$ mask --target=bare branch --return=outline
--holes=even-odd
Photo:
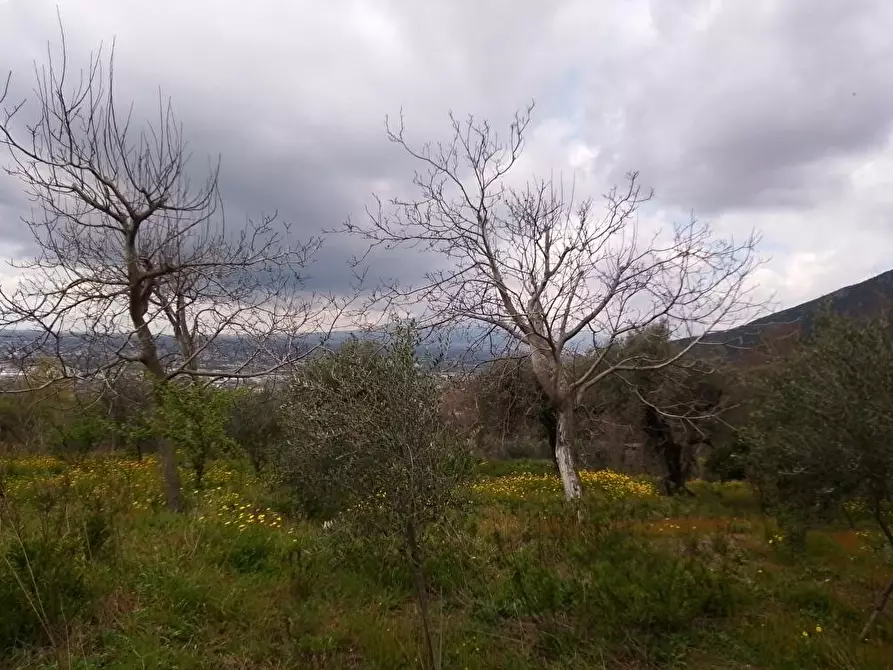
[[[534,179],[523,188],[513,188],[506,179],[520,157],[533,106],[516,115],[504,139],[485,120],[450,118],[452,136],[446,143],[412,145],[407,139],[402,116],[395,127],[388,126],[388,137],[420,165],[412,180],[418,192],[416,199],[393,198],[389,212],[380,202],[363,223],[348,222],[340,231],[361,236],[371,249],[405,247],[440,256],[445,265],[411,287],[390,282],[376,296],[384,306],[426,307],[420,326],[476,323],[487,331],[500,328],[508,339],[527,347],[538,383],[561,417],[559,432],[571,441],[573,408],[583,394],[607,376],[635,370],[657,370],[680,363],[707,333],[737,324],[754,307],[749,280],[759,263],[755,250],[759,238],[754,234],[742,241],[716,239],[708,225],[694,220],[646,236],[638,220],[639,209],[654,195],[639,186],[638,173],[630,172],[624,185],[606,192],[600,216],[589,198],[577,201],[574,188],[566,192],[561,181]],[[608,355],[620,340],[660,323],[690,340],[658,361],[636,356],[615,360]],[[579,370],[567,363],[573,350],[586,345],[598,351],[590,365]],[[569,498],[579,492],[579,481],[562,471]]]
[[[269,374],[296,363],[314,349],[303,342],[308,333],[325,330],[325,322],[350,303],[349,299],[308,293],[304,287],[305,273],[321,241],[292,242],[288,226],[267,215],[233,230],[227,226],[218,187],[219,162],[194,183],[187,145],[169,100],[160,95],[154,122],[139,126],[132,107],[119,106],[114,81],[114,47],[105,58],[101,46],[81,72],[72,71],[60,23],[60,58],[48,48],[47,63],[35,66],[36,87],[30,104],[7,105],[0,120],[0,145],[8,150],[11,162],[8,172],[19,180],[34,207],[26,222],[38,251],[32,258],[11,263],[20,275],[14,286],[0,289],[0,327],[15,344],[8,356],[25,370],[51,357],[59,374],[51,381],[93,380],[99,383],[117,369],[137,361],[152,378],[163,383],[180,375],[242,379]],[[7,77],[0,100],[4,105],[10,89]]]

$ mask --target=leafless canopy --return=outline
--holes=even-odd
[[[188,148],[170,104],[160,99],[154,123],[136,123],[133,107],[123,110],[115,101],[113,53],[104,59],[100,48],[84,71],[74,72],[67,59],[63,32],[60,58],[49,49],[47,64],[35,68],[36,86],[31,101],[13,104],[8,86],[1,92],[0,141],[12,157],[7,171],[21,181],[33,206],[27,223],[37,250],[31,259],[11,263],[20,277],[16,284],[0,290],[0,324],[14,341],[18,362],[54,356],[63,377],[106,377],[127,362],[142,364],[156,379],[169,379],[183,374],[211,377],[247,377],[278,369],[307,352],[299,346],[301,332],[312,330],[323,312],[320,300],[303,292],[303,272],[320,242],[315,239],[293,245],[287,227],[268,215],[232,229],[225,224],[218,188],[219,163],[197,181],[191,177]],[[173,335],[172,346],[160,346],[160,334]]]
[[[536,179],[517,189],[510,185],[510,172],[521,156],[533,106],[516,115],[504,140],[485,122],[472,117],[462,122],[451,116],[452,136],[449,142],[412,146],[406,138],[402,117],[397,128],[388,126],[388,136],[423,166],[413,177],[420,196],[414,200],[394,199],[387,208],[381,201],[363,223],[349,222],[344,229],[366,237],[371,247],[405,245],[447,258],[446,268],[428,273],[422,282],[412,286],[388,285],[379,296],[397,303],[428,304],[424,325],[474,322],[498,330],[561,363],[561,353],[583,344],[606,352],[628,335],[657,323],[669,323],[677,337],[695,336],[686,349],[698,343],[703,335],[738,320],[754,307],[746,280],[756,266],[754,234],[741,241],[715,239],[708,224],[694,220],[675,225],[672,231],[645,232],[638,222],[638,211],[653,195],[639,186],[637,173],[630,173],[624,186],[605,193],[601,209],[590,197],[576,203],[574,193],[552,180]],[[580,394],[605,371],[597,364],[573,381]],[[635,360],[618,360],[613,365],[620,369],[637,364]]]
[[[581,494],[571,454],[573,410],[587,390],[606,376],[620,371],[657,369],[678,363],[709,332],[739,321],[752,306],[747,281],[756,265],[754,234],[739,242],[714,238],[708,224],[691,219],[669,230],[649,232],[639,221],[639,210],[653,195],[639,186],[637,173],[630,173],[624,186],[606,192],[601,208],[590,198],[579,199],[559,181],[536,179],[519,188],[512,184],[531,117],[532,106],[516,115],[504,139],[486,122],[471,117],[463,122],[451,116],[452,136],[446,143],[412,145],[407,139],[402,118],[396,127],[388,125],[388,138],[408,153],[420,167],[414,177],[417,199],[394,199],[387,208],[381,201],[362,223],[347,222],[346,231],[365,237],[371,248],[407,246],[438,256],[444,263],[415,286],[386,285],[377,297],[389,305],[427,305],[421,325],[478,324],[488,334],[496,331],[528,351],[537,381],[559,415],[556,458],[569,499]],[[692,337],[659,361],[644,355],[614,356],[624,338],[659,323],[668,325],[675,337]],[[597,352],[581,370],[570,360],[581,345]]]

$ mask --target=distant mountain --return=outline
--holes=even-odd
[[[703,338],[706,343],[723,343],[730,349],[751,349],[771,339],[810,334],[817,316],[826,307],[834,314],[849,318],[872,317],[893,305],[893,269],[859,283],[841,288],[820,297],[755,320],[747,324]]]
[[[705,344],[717,345],[727,353],[753,351],[766,342],[811,333],[815,318],[826,305],[836,315],[853,318],[874,316],[893,305],[893,269],[860,283],[842,288],[820,297],[766,316],[730,330],[712,334],[702,339]],[[488,329],[471,326],[450,332],[435,332],[417,348],[417,355],[429,359],[441,359],[456,366],[471,365],[497,357],[507,351],[510,344],[506,335],[492,332],[487,338]],[[203,362],[209,369],[224,369],[250,356],[250,351],[240,339],[223,336],[217,340],[213,353]],[[0,331],[0,374],[16,356],[14,352],[38,334],[29,330]],[[334,331],[327,336],[308,334],[303,346],[312,347],[324,339],[327,347],[337,349],[352,337],[378,339],[384,331]],[[63,337],[62,349],[73,359],[84,359],[94,347],[87,336],[73,334]],[[157,343],[161,353],[170,355],[177,351],[177,342],[170,335],[158,335]],[[106,351],[124,343],[123,335],[108,335],[97,349]],[[678,340],[682,345],[691,340]]]

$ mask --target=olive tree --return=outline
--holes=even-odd
[[[729,426],[723,418],[734,406],[724,389],[725,377],[728,373],[728,363],[718,356],[713,357],[689,355],[657,369],[641,369],[617,372],[606,389],[612,397],[608,409],[615,419],[635,428],[644,438],[644,444],[660,461],[664,470],[663,489],[669,495],[682,493],[692,495],[686,485],[693,472],[699,449],[712,446],[714,436]],[[666,360],[685,345],[670,341],[670,332],[665,323],[657,323],[627,338],[613,355],[620,358],[635,356],[647,360]]]
[[[551,179],[534,179],[519,189],[512,185],[513,171],[521,158],[532,107],[516,116],[504,138],[487,122],[470,117],[464,122],[451,117],[451,137],[447,142],[415,144],[408,140],[402,119],[396,128],[388,127],[388,137],[417,162],[416,197],[391,199],[389,207],[380,201],[363,221],[348,221],[342,230],[364,238],[372,248],[410,247],[432,255],[433,269],[415,284],[387,283],[376,296],[386,305],[422,306],[421,327],[475,324],[528,351],[536,382],[556,415],[556,459],[566,497],[573,500],[583,493],[574,458],[575,410],[585,394],[617,371],[664,368],[686,355],[706,333],[732,324],[751,308],[748,279],[757,264],[754,234],[740,240],[716,238],[708,224],[690,219],[659,235],[648,233],[639,226],[638,212],[652,194],[640,187],[636,173],[630,173],[625,185],[607,191],[600,210],[593,199],[575,200],[572,190]],[[623,338],[662,320],[670,324],[678,337],[690,337],[685,346],[658,360],[632,355],[604,365]],[[589,365],[577,370],[567,364],[569,351],[582,343],[599,351]]]
[[[753,410],[747,433],[750,446],[750,467],[770,509],[794,519],[802,533],[806,525],[827,516],[828,512],[848,502],[862,503],[893,550],[893,450],[889,437],[893,429],[893,368],[889,365],[893,350],[893,325],[887,316],[866,322],[824,315],[816,321],[814,336],[771,375],[767,373]],[[893,594],[893,579],[883,592],[863,632],[864,636]]]
[[[439,406],[441,386],[435,376],[418,362],[413,353],[418,340],[411,327],[401,325],[394,327],[387,342],[352,341],[344,344],[336,354],[310,361],[295,378],[286,403],[286,441],[280,456],[285,477],[310,510],[336,515],[362,532],[388,535],[400,538],[413,576],[415,594],[423,630],[428,666],[439,666],[432,637],[424,563],[424,528],[458,503],[457,486],[468,475],[471,462],[463,442],[447,428]]]

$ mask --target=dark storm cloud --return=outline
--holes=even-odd
[[[117,39],[117,96],[145,115],[155,105],[158,87],[171,96],[189,142],[197,174],[207,156],[223,156],[221,184],[230,223],[276,211],[301,240],[362,214],[373,193],[403,193],[409,187],[413,166],[384,136],[383,117],[404,108],[410,135],[417,140],[444,138],[447,111],[485,115],[499,123],[533,97],[539,104],[523,170],[571,174],[578,166],[577,188],[597,194],[632,167],[659,191],[658,211],[668,221],[691,208],[732,232],[761,226],[776,258],[766,283],[798,296],[817,271],[842,283],[855,272],[853,263],[833,256],[834,241],[825,242],[845,212],[850,218],[847,254],[865,253],[872,267],[893,264],[879,241],[893,237],[889,137],[893,112],[893,42],[893,5],[882,0],[757,0],[510,1],[421,3],[404,0],[317,2],[170,0],[142,3],[113,0],[59,0],[72,57],[78,62],[102,40]],[[55,0],[9,0],[0,6],[0,70],[14,69],[19,92],[31,86],[31,59],[43,57],[46,41],[55,39]],[[330,238],[311,270],[314,288],[342,290],[351,278],[344,261],[364,248],[356,239]],[[0,180],[0,242],[6,249],[27,239],[13,211],[21,207],[8,180]],[[430,260],[409,252],[380,258],[373,271],[411,279],[430,267]]]
[[[656,34],[651,47],[638,55],[644,59],[638,73],[621,92],[623,125],[612,146],[611,158],[640,168],[665,196],[683,206],[714,214],[732,208],[809,206],[844,189],[849,176],[833,163],[885,145],[893,124],[893,43],[888,36],[893,24],[893,5],[883,2],[829,0],[825,2],[702,3],[702,21],[695,15],[655,23]],[[681,3],[652,1],[652,7],[660,7],[658,16],[665,16]]]
[[[22,192],[19,183],[3,173],[0,177],[0,244],[21,245],[30,241],[30,233],[26,226],[20,219],[22,214],[27,208],[29,203]]]
[[[301,26],[289,27],[288,21],[302,16],[287,9],[277,17],[276,4],[245,12],[245,6],[230,6],[235,15],[241,11],[246,21],[216,26],[203,20],[208,15],[169,3],[135,21],[140,9],[109,5],[97,23],[87,23],[74,10],[78,3],[60,4],[73,63],[85,64],[88,51],[104,38],[107,52],[111,36],[116,38],[116,89],[119,102],[135,101],[136,118],[151,117],[159,84],[171,98],[189,143],[192,171],[198,178],[208,157],[222,156],[221,188],[230,225],[277,210],[279,220],[290,224],[293,238],[300,241],[337,226],[350,216],[362,216],[372,192],[393,179],[407,183],[412,174],[405,157],[385,140],[384,116],[398,112],[403,102],[417,111],[425,105],[425,95],[443,84],[405,54],[395,61],[387,25],[357,4],[354,12],[322,12],[300,39]],[[310,271],[314,289],[344,290],[352,279],[346,260],[365,249],[359,241],[343,237],[328,238]],[[27,8],[18,3],[13,18],[26,28],[30,57],[43,55],[35,43],[56,39],[54,18],[48,3],[37,2]],[[376,267],[406,280],[430,266],[416,254],[402,254]],[[17,57],[9,65],[15,72],[16,100],[33,79],[28,59]],[[406,110],[416,129],[431,128],[432,115]],[[184,20],[154,32],[147,23],[163,24],[178,14]],[[437,127],[445,127],[447,105],[438,105]],[[7,24],[5,36],[14,41],[16,32]],[[316,49],[315,59],[294,59]],[[0,236],[7,236],[6,225],[0,221]],[[376,59],[384,71],[375,73]]]

